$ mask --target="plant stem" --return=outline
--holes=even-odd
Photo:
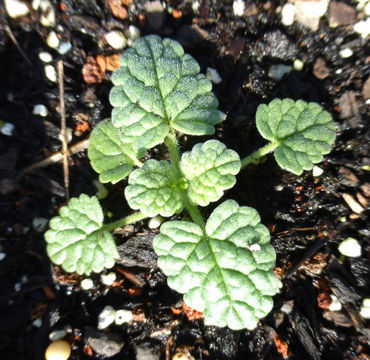
[[[133,214],[125,217],[114,222],[103,225],[103,230],[110,231],[112,231],[117,228],[129,224],[134,223],[143,219],[149,217],[140,212],[137,213]]]
[[[189,201],[187,201],[186,208],[195,224],[199,225],[205,234],[205,224],[202,216],[199,209],[196,205],[192,205]]]
[[[166,138],[165,143],[169,150],[171,158],[171,160],[174,166],[179,170],[180,157],[176,135],[173,133],[169,133]]]
[[[269,143],[263,147],[257,150],[248,156],[241,160],[241,167],[243,168],[250,164],[251,163],[255,163],[258,159],[267,154],[273,151],[278,145],[277,143],[273,142],[271,143]]]

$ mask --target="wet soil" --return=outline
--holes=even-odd
[[[279,11],[284,1],[247,2],[247,16],[234,17],[231,1],[202,1],[195,12],[190,1],[167,1],[167,9],[154,13],[147,12],[144,1],[133,2],[123,20],[112,14],[112,1],[63,0],[51,2],[56,14],[56,22],[52,29],[39,25],[40,12],[33,12],[25,17],[10,19],[0,3],[0,120],[14,124],[14,132],[10,137],[0,133],[0,251],[3,258],[0,262],[0,352],[2,360],[43,359],[51,331],[67,328],[66,340],[72,345],[71,359],[100,359],[108,357],[93,349],[95,337],[124,347],[112,359],[170,359],[178,350],[199,359],[370,359],[369,323],[359,315],[362,299],[369,296],[369,211],[367,205],[370,195],[368,175],[369,157],[368,101],[366,104],[366,84],[370,71],[370,57],[368,43],[355,33],[352,25],[329,28],[327,15],[322,18],[317,32],[296,23],[288,27],[282,25]],[[157,231],[148,231],[145,221],[117,230],[114,235],[122,258],[112,270],[118,277],[110,287],[101,283],[100,274],[91,275],[95,287],[89,290],[81,289],[82,276],[65,273],[50,263],[46,254],[42,228],[35,230],[35,217],[52,218],[66,201],[61,162],[20,175],[23,169],[61,149],[58,85],[45,78],[44,63],[37,57],[41,50],[53,55],[52,65],[63,59],[67,126],[72,129],[71,145],[88,138],[91,129],[112,111],[108,99],[111,72],[101,70],[89,77],[81,71],[90,56],[119,54],[104,41],[104,33],[112,29],[127,30],[131,23],[140,28],[142,35],[153,33],[177,39],[200,64],[203,72],[209,67],[216,68],[223,80],[213,89],[228,119],[218,127],[215,136],[244,157],[265,143],[256,130],[254,118],[257,106],[279,96],[318,102],[332,114],[337,126],[337,139],[332,151],[319,166],[324,172],[315,178],[310,171],[298,177],[279,169],[271,156],[258,166],[252,165],[238,174],[236,187],[226,193],[226,197],[256,208],[271,232],[272,243],[277,253],[276,272],[284,285],[274,299],[274,309],[253,331],[232,331],[226,328],[205,327],[200,315],[188,309],[181,301],[181,296],[167,287],[166,278],[157,266],[151,243]],[[85,152],[81,151],[70,157],[70,194],[77,197],[81,192],[93,195],[96,191],[92,181],[98,177],[91,168]],[[134,321],[120,326],[112,325],[103,332],[96,333],[98,315],[106,305],[133,311]],[[107,217],[114,221],[129,212],[122,190],[127,183],[123,181],[114,187],[108,185],[109,195],[103,202]],[[362,257],[345,259],[338,251],[338,244],[347,237],[357,238],[362,248]],[[270,66],[278,64],[291,65],[296,58],[304,62],[303,71],[292,71],[276,81],[269,76]],[[72,49],[64,55],[46,45],[46,38],[53,28],[64,42],[71,43]],[[180,146],[185,151],[204,138],[184,137]],[[35,104],[45,104],[49,112],[46,118],[32,113]],[[328,310],[334,294],[341,301],[342,309],[337,312]],[[165,157],[165,148],[158,147],[147,156]],[[343,59],[338,52],[350,46],[354,55]],[[362,211],[354,211],[352,199],[361,205]],[[348,1],[349,6],[355,8],[356,2]],[[203,212],[210,213],[215,204]]]

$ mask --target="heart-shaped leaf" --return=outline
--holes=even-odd
[[[335,139],[335,126],[329,113],[323,110],[319,104],[315,103],[307,103],[301,100],[295,101],[291,99],[274,99],[268,105],[262,104],[259,106],[256,114],[256,122],[258,130],[263,137],[276,145],[274,152],[275,158],[278,163],[281,167],[294,173],[300,175],[303,171],[312,169],[314,163],[322,161],[323,155],[329,153],[330,147],[333,143]]]
[[[177,291],[185,294],[184,299],[187,304],[199,311],[203,311],[206,325],[226,326],[236,330],[244,328],[252,329],[256,327],[259,318],[263,317],[272,309],[273,303],[271,298],[278,290],[279,281],[273,272],[275,260],[275,251],[269,243],[270,236],[267,228],[260,223],[260,217],[255,209],[248,207],[240,207],[234,200],[227,200],[217,207],[210,216],[207,222],[205,232],[196,224],[184,221],[173,221],[164,223],[161,227],[160,233],[154,240],[153,244],[155,251],[159,256],[158,264],[168,277],[168,285]]]
[[[92,272],[99,272],[106,268],[112,267],[119,256],[113,237],[109,232],[102,229],[103,221],[103,213],[99,203],[95,196],[91,197],[83,194],[78,198],[72,198],[67,206],[60,208],[60,215],[53,218],[49,224],[50,229],[45,234],[45,239],[47,243],[47,251],[48,255],[53,262],[62,266],[65,271],[88,275]]]

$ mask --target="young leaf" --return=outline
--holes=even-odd
[[[72,198],[68,204],[60,209],[60,215],[53,218],[49,224],[50,229],[45,234],[45,239],[47,243],[47,251],[48,255],[53,262],[62,266],[65,271],[70,272],[76,271],[79,274],[84,274],[89,275],[92,271],[99,272],[114,265],[115,259],[119,257],[113,237],[109,232],[102,229],[103,221],[103,213],[99,203],[95,196],[91,197],[83,194],[78,198]]]
[[[335,139],[335,126],[329,113],[323,110],[321,106],[315,103],[307,103],[301,100],[295,101],[288,99],[274,99],[268,105],[262,104],[259,106],[256,114],[256,122],[258,130],[264,138],[277,145],[274,151],[275,159],[281,167],[294,173],[300,175],[303,171],[312,169],[314,163],[322,161],[323,155],[329,153],[330,147],[333,143]]]
[[[206,325],[226,326],[235,330],[246,328],[251,329],[255,328],[259,318],[266,316],[273,306],[271,296],[277,292],[279,282],[273,271],[276,256],[273,248],[269,243],[270,236],[267,228],[260,223],[260,217],[255,209],[248,207],[240,207],[234,200],[227,200],[217,207],[212,213],[207,221],[205,234],[199,226],[191,222],[179,221],[166,222],[161,226],[160,233],[153,241],[155,251],[159,256],[158,264],[168,277],[168,285],[177,291],[184,294],[184,300],[190,306],[204,313]]]
[[[166,160],[158,161],[152,159],[145,162],[143,167],[132,172],[129,177],[129,185],[125,190],[125,195],[130,207],[134,209],[138,209],[147,216],[152,217],[157,215],[168,216],[181,212],[184,207],[186,198],[186,188],[187,184],[177,169]]]
[[[126,177],[132,170],[134,164],[138,162],[137,158],[144,156],[143,152],[134,151],[131,144],[123,142],[120,134],[119,133],[120,130],[114,127],[110,121],[104,120],[98,124],[92,132],[90,138],[90,143],[88,153],[92,168],[100,174],[98,179],[103,183],[110,182],[115,183]]]
[[[210,140],[202,144],[198,144],[194,146],[191,152],[187,152],[182,155],[180,166],[183,173],[189,182],[188,191],[188,196],[193,202],[202,206],[207,206],[211,201],[216,201],[222,197],[224,190],[233,187],[236,181],[235,176],[240,170],[241,165],[239,155],[234,151],[226,148],[224,144],[216,140]]]
[[[162,39],[154,34],[135,41],[132,47],[124,52],[120,60],[121,67],[114,72],[112,79],[114,85],[110,94],[110,101],[114,108],[112,114],[112,121],[115,127],[124,127],[124,137],[133,144],[134,149],[148,149],[162,142],[171,127],[185,134],[200,135],[214,134],[214,125],[220,121],[220,115],[217,109],[218,103],[217,99],[211,91],[213,85],[203,74],[199,74],[200,69],[198,64],[190,55],[184,54],[184,50],[178,42],[170,39]]]

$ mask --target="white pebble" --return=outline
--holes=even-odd
[[[69,42],[63,42],[58,46],[57,51],[62,55],[64,55],[68,53],[72,48],[72,44]]]
[[[6,257],[6,253],[1,252],[0,255],[0,261],[1,261]]]
[[[207,67],[206,71],[206,75],[208,79],[209,80],[214,83],[217,84],[221,83],[222,81],[222,79],[216,69],[209,67]]]
[[[64,329],[60,329],[62,330],[56,330],[52,331],[49,335],[49,339],[52,341],[54,341],[62,339],[67,335],[67,331]]]
[[[44,68],[46,78],[52,82],[56,83],[57,81],[57,74],[55,69],[53,65],[46,65]]]
[[[20,291],[22,287],[22,283],[20,282],[18,282],[14,284],[14,289],[17,293],[18,292]]]
[[[54,31],[51,31],[47,37],[46,42],[48,46],[54,49],[58,48],[59,44],[60,46],[60,41],[57,35]]]
[[[113,272],[111,272],[106,275],[101,275],[101,282],[105,285],[109,286],[113,284],[113,283],[116,279],[116,274]]]
[[[269,75],[273,80],[277,81],[281,80],[284,75],[288,73],[292,70],[292,67],[288,65],[280,64],[276,64],[278,65],[271,65],[268,76]]]
[[[48,110],[46,106],[42,104],[36,104],[33,109],[33,113],[34,115],[38,115],[44,117],[46,117],[48,114]]]
[[[293,69],[296,71],[301,71],[303,69],[304,65],[303,61],[299,59],[296,59],[293,63]]]
[[[34,326],[38,328],[40,328],[42,325],[42,319],[40,318],[35,319],[32,323],[33,325]]]
[[[132,321],[133,316],[131,311],[130,310],[120,309],[116,311],[115,319],[115,323],[118,325],[122,325],[123,323],[127,323],[131,321]]]
[[[46,27],[51,27],[55,25],[55,13],[54,8],[50,1],[48,0],[41,0],[39,5],[40,7],[41,12],[40,21],[41,25],[42,25]]]
[[[93,282],[90,278],[85,278],[87,279],[82,280],[80,284],[82,289],[87,290],[88,290],[94,287],[94,283]]]
[[[45,229],[47,225],[49,220],[45,218],[36,216],[36,217],[33,218],[32,225],[35,231],[36,230],[38,232],[43,232]]]
[[[348,257],[360,257],[362,252],[361,246],[358,240],[354,238],[350,237],[349,237],[340,243],[338,249],[341,254]]]
[[[338,75],[342,73],[343,71],[344,70],[340,68],[336,70],[335,73],[336,74]]]
[[[253,251],[257,251],[261,250],[261,248],[259,244],[255,243],[256,244],[251,244],[253,245],[249,246],[249,250],[253,252]]]
[[[360,315],[365,319],[370,319],[370,298],[365,298],[364,300],[363,298],[362,307],[361,305]]]
[[[339,55],[343,58],[348,58],[352,56],[353,54],[353,53],[352,49],[348,48],[345,48],[339,51]]]
[[[191,5],[192,7],[193,12],[196,13],[198,10],[200,6],[200,2],[197,0],[195,1],[193,1]]]
[[[312,169],[312,174],[314,177],[318,177],[322,175],[324,171],[323,169],[315,165],[314,165]]]
[[[340,311],[342,308],[342,306],[340,302],[336,296],[331,294],[330,296],[332,300],[332,302],[329,307],[328,309],[331,311]]]
[[[122,31],[114,30],[113,30],[104,35],[109,45],[113,48],[117,50],[120,50],[126,47],[127,43],[127,41]]]
[[[27,15],[29,11],[28,7],[25,5],[24,1],[18,0],[5,0],[5,8],[9,16],[9,17],[14,18]]]
[[[281,19],[282,23],[286,26],[289,26],[293,24],[295,16],[295,5],[291,3],[286,3],[282,8],[281,14],[282,20]]]
[[[275,191],[282,191],[284,188],[285,187],[281,184],[277,184],[279,185],[275,185],[274,188]]]
[[[130,40],[134,41],[138,39],[138,37],[139,39],[141,34],[140,29],[133,25],[130,25],[128,29],[129,34],[130,38]]]
[[[43,51],[38,54],[39,59],[43,62],[46,63],[50,63],[53,59],[52,55],[50,53]]]
[[[240,17],[244,15],[245,8],[245,4],[244,0],[234,0],[233,5],[233,12],[235,16],[239,16]]]
[[[66,128],[66,142],[69,143],[72,141],[73,135],[73,130],[71,128],[67,127]],[[62,141],[63,141],[63,136],[62,138],[61,132],[58,137],[59,140]]]
[[[364,10],[366,15],[369,16],[370,16],[370,1],[368,1],[366,5]]]
[[[164,221],[163,217],[162,217],[158,215],[154,217],[149,220],[148,225],[149,229],[156,229],[160,227],[160,226],[163,222]]]
[[[370,17],[369,17],[365,20],[363,20],[359,22],[354,25],[354,31],[360,34],[363,39],[365,39],[369,34],[370,36]]]
[[[227,114],[219,110],[218,111],[219,115],[219,119],[217,123],[218,124],[219,124],[226,120],[227,116]]]
[[[2,125],[0,121],[0,133],[6,136],[12,136],[14,134],[15,126],[12,124],[8,122],[2,123]]]
[[[103,329],[107,328],[110,325],[115,321],[116,313],[116,311],[109,305],[105,307],[99,315],[98,320],[98,329],[102,330]]]
[[[362,304],[362,306],[369,307],[370,307],[370,298],[364,298]]]

